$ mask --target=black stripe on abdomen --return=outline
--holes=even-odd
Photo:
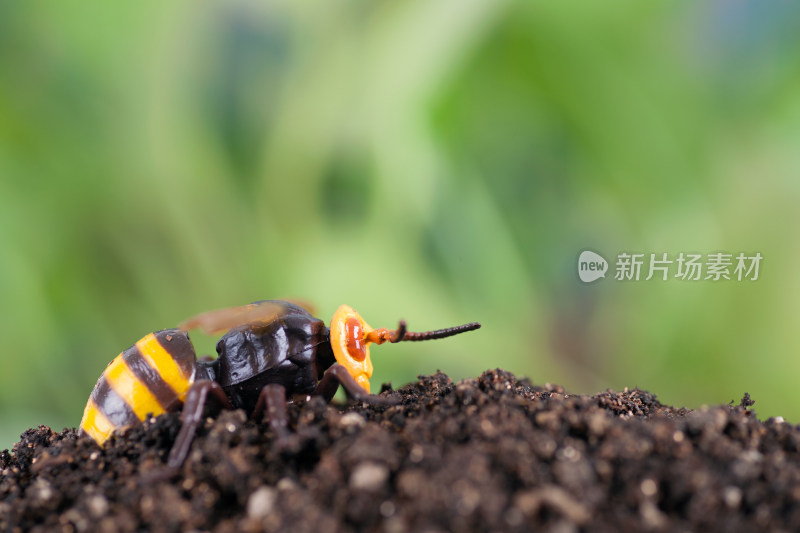
[[[121,427],[133,424],[139,421],[139,419],[130,407],[109,385],[105,376],[102,376],[91,394],[91,398],[98,408],[115,427]]]
[[[123,353],[123,360],[127,366],[139,381],[145,385],[165,411],[169,411],[180,403],[178,395],[164,380],[161,376],[158,370],[151,367],[141,354],[135,345]]]

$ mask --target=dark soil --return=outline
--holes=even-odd
[[[403,404],[394,407],[328,406],[318,398],[290,407],[291,425],[297,434],[291,447],[278,452],[268,425],[249,422],[241,411],[231,411],[206,421],[179,476],[171,481],[156,481],[180,424],[176,414],[163,415],[112,439],[104,452],[69,429],[57,433],[44,426],[25,432],[11,451],[0,451],[0,530],[67,531],[201,530],[228,531],[525,531],[535,529],[555,531],[678,531],[799,530],[800,518],[800,429],[778,419],[757,421],[747,395],[740,404],[691,411],[662,406],[652,394],[638,390],[600,393],[594,396],[571,395],[554,386],[538,387],[498,369],[456,384],[441,372],[388,394],[401,395]]]

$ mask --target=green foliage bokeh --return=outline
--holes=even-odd
[[[782,415],[795,423],[800,415],[794,378],[800,370],[796,335],[800,212],[800,67],[795,59],[800,11],[796,5],[743,2],[521,2],[503,1],[262,3],[240,2],[0,3],[0,281],[3,370],[0,374],[0,448],[10,446],[27,426],[76,426],[91,388],[107,362],[146,333],[171,326],[196,312],[268,298],[294,297],[313,301],[325,321],[342,302],[357,308],[373,326],[393,326],[401,317],[418,330],[478,320],[482,331],[438,343],[379,347],[373,351],[376,384],[390,380],[396,386],[439,368],[458,379],[497,366],[581,393],[637,385],[676,405],[724,403],[750,393],[760,416]],[[764,258],[757,282],[601,281],[587,286],[577,279],[576,259],[582,249],[594,249],[612,261],[618,252],[760,252]],[[213,353],[214,339],[196,338],[201,353]]]

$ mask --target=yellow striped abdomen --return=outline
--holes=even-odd
[[[149,334],[118,356],[108,365],[95,386],[85,408],[80,430],[102,445],[115,429],[119,429],[143,420],[150,414],[157,416],[181,405],[194,380],[196,367],[196,355],[186,332],[177,328]]]

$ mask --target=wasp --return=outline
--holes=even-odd
[[[285,441],[288,436],[287,404],[296,396],[319,395],[329,402],[341,385],[351,400],[384,405],[390,400],[370,393],[370,381],[373,371],[369,345],[444,338],[480,328],[479,322],[444,329],[419,333],[407,331],[405,322],[401,320],[397,329],[372,329],[354,309],[344,304],[334,313],[329,327],[296,302],[267,300],[247,305],[202,313],[183,322],[178,327],[148,334],[110,362],[98,380],[86,405],[79,430],[102,447],[113,432],[160,414],[181,409],[181,428],[168,456],[167,466],[176,470],[185,461],[198,426],[208,406],[218,409],[243,409],[249,417],[267,419],[278,440]],[[216,344],[217,358],[197,357],[187,332],[198,328],[211,335],[226,332]]]

